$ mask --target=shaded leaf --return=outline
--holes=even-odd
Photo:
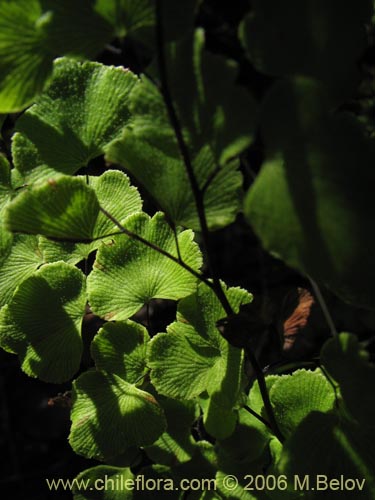
[[[51,74],[53,59],[59,55],[72,54],[91,57],[96,54],[105,43],[111,38],[112,30],[108,23],[94,12],[92,7],[93,3],[89,0],[83,0],[78,3],[72,0],[19,0],[15,1],[1,0],[0,8],[0,113],[18,111],[30,104],[38,93],[43,89]]]
[[[365,307],[374,307],[375,299],[373,285],[375,277],[370,265],[374,246],[371,229],[374,216],[372,187],[374,180],[373,162],[375,155],[374,144],[366,137],[363,129],[356,119],[344,114],[333,116],[328,114],[320,98],[323,94],[317,84],[304,78],[288,82],[281,82],[273,89],[264,105],[263,128],[268,157],[247,196],[245,203],[245,213],[266,249],[313,278],[326,285],[344,299]]]
[[[328,2],[324,0],[290,0],[286,3],[281,3],[276,0],[255,0],[252,5],[253,9],[240,26],[240,37],[256,68],[262,72],[273,75],[304,75],[318,78],[327,84],[335,97],[350,95],[359,78],[356,65],[361,53],[365,48],[365,24],[370,22],[372,9],[371,0],[366,0],[360,3],[353,1],[344,3],[339,0]]]
[[[352,416],[359,421],[362,427],[366,426],[374,427],[375,409],[373,394],[373,389],[375,382],[375,367],[369,362],[367,353],[361,349],[358,339],[354,335],[347,333],[341,333],[338,337],[327,341],[321,352],[321,361],[330,374],[339,385],[341,395],[346,406]]]
[[[143,34],[144,29],[153,28],[155,23],[154,14],[154,6],[152,0],[139,0],[135,2],[131,0],[98,0],[95,7],[97,12],[98,12],[114,27],[116,36],[119,37],[129,36],[136,37]]]
[[[363,491],[356,484],[354,490],[345,489],[345,499],[354,500],[360,498],[371,500],[375,495],[375,478],[374,474],[375,458],[372,448],[368,446],[369,439],[374,439],[359,426],[350,423],[334,414],[325,414],[318,412],[311,412],[302,422],[295,431],[285,443],[283,452],[278,467],[278,474],[286,474],[289,478],[298,475],[302,480],[308,475],[310,491],[303,490],[303,498],[312,499],[332,499],[333,495],[331,488],[324,489],[324,481],[342,477],[346,479],[350,478],[362,484]],[[321,478],[320,491],[316,493],[319,478]],[[293,488],[293,481],[288,485]],[[342,495],[342,490],[337,493]]]

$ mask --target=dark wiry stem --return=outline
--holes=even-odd
[[[140,242],[145,245],[168,258],[178,264],[206,285],[216,294],[216,288],[213,282],[207,279],[200,273],[196,271],[179,258],[173,255],[137,234],[130,231],[126,228],[113,216],[106,210],[100,206],[100,211],[119,228],[120,232],[133,239]],[[246,351],[247,355],[256,375],[262,396],[266,412],[270,422],[268,425],[274,432],[281,442],[283,438],[274,417],[266,386],[264,375],[253,353],[248,349]],[[260,419],[264,424],[264,419],[260,418]],[[113,235],[120,234],[118,233],[113,233]]]
[[[260,391],[261,393],[265,411],[269,422],[269,426],[273,431],[275,435],[279,440],[280,442],[284,442],[284,438],[280,430],[276,421],[271,403],[269,397],[264,374],[254,354],[250,348],[246,348],[245,351],[248,358],[254,370],[256,378],[258,382]]]
[[[168,75],[164,52],[164,41],[162,11],[162,0],[156,0],[156,39],[158,58],[158,64],[161,83],[161,91],[166,107],[171,125],[174,131],[180,152],[190,184],[193,193],[201,230],[203,243],[206,255],[208,266],[212,277],[213,283],[212,289],[220,301],[227,315],[229,316],[235,314],[221,286],[220,281],[213,269],[210,257],[212,255],[210,244],[209,234],[204,205],[203,193],[200,189],[195,175],[188,148],[182,133],[182,128],[174,106],[168,83]],[[264,375],[262,370],[254,354],[248,350],[248,357],[256,375],[271,428],[280,441],[283,441],[283,437],[278,427],[269,398]]]
[[[208,267],[213,280],[215,292],[219,299],[227,315],[233,314],[233,311],[224,292],[223,291],[219,280],[214,271],[210,257],[212,253],[210,250],[208,227],[205,212],[203,196],[196,179],[188,148],[184,139],[181,126],[175,109],[169,89],[166,63],[164,53],[164,43],[161,4],[161,0],[156,0],[156,17],[157,21],[156,28],[158,55],[158,61],[161,84],[161,91],[166,107],[171,125],[174,131],[180,152],[190,184],[194,198],[201,230],[203,244],[205,251]]]
[[[210,288],[214,291],[214,284],[203,276],[202,274],[195,270],[178,257],[175,256],[167,251],[163,249],[139,235],[131,231],[126,228],[113,216],[106,210],[102,207],[100,207],[100,211],[119,228],[119,232],[126,235],[131,238],[138,241],[152,249],[157,252],[165,256],[171,260],[178,264],[195,277],[199,280],[203,282]],[[114,233],[106,235],[107,238],[120,233]]]
[[[243,407],[246,411],[252,415],[260,421],[266,426],[272,430],[272,429],[268,421],[266,421],[263,417],[253,410],[247,405],[243,405]]]

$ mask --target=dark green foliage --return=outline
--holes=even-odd
[[[207,50],[204,20],[212,2],[205,0],[100,0],[94,1],[0,0],[0,124],[11,129],[11,141],[3,135],[0,171],[0,347],[18,356],[24,373],[50,383],[70,383],[72,390],[70,445],[76,453],[101,463],[78,475],[92,485],[109,478],[117,484],[132,484],[141,477],[173,487],[167,497],[183,500],[331,498],[332,490],[299,492],[287,478],[310,476],[312,487],[318,474],[334,479],[342,475],[365,483],[342,498],[375,498],[374,397],[375,369],[356,333],[336,333],[323,297],[329,292],[366,310],[368,324],[375,306],[374,169],[375,143],[366,105],[360,113],[361,89],[367,77],[359,61],[369,43],[365,35],[371,31],[371,1],[257,0],[227,34],[237,52],[237,62]],[[269,341],[275,313],[264,296],[257,315],[258,302],[248,290],[221,282],[213,264],[212,233],[233,223],[242,211],[264,248],[313,281],[316,293],[308,306],[299,301],[288,321],[278,321],[274,342]],[[283,366],[282,344],[287,336],[291,343],[307,323],[314,300],[322,305],[332,338],[316,349],[317,364]],[[79,488],[76,483],[73,493],[75,500],[164,498],[162,491]],[[140,76],[118,62],[118,67],[84,58],[106,60],[103,51],[121,52],[128,45],[139,57]],[[171,322],[154,332],[149,320],[153,304],[176,303]],[[266,346],[280,357],[277,374],[268,374],[263,357]],[[212,480],[215,488],[178,489],[181,479]],[[249,489],[249,475],[278,479],[275,487]],[[259,82],[265,82],[261,103],[252,95]],[[95,319],[98,327],[86,335],[88,317]],[[253,170],[252,158],[258,147],[262,152]],[[236,476],[239,484],[227,483],[227,474]]]

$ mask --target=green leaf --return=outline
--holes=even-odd
[[[375,279],[373,268],[368,265],[374,252],[375,244],[371,229],[374,217],[372,186],[375,180],[373,165],[375,154],[374,144],[366,137],[363,129],[353,117],[344,114],[333,116],[327,113],[320,97],[325,98],[319,86],[310,80],[296,79],[288,82],[281,82],[272,89],[264,105],[263,118],[264,139],[267,147],[267,159],[247,196],[245,203],[245,214],[267,250],[285,260],[287,264],[300,270],[326,285],[344,299],[365,307],[374,307],[375,299],[373,283]]]
[[[101,14],[115,29],[115,33],[118,38],[128,37],[132,40],[139,40],[151,53],[155,51],[155,3],[151,0],[139,0],[135,2],[131,0],[97,0],[95,10]],[[169,41],[181,38],[193,28],[195,13],[201,0],[181,0],[177,3],[173,0],[163,0],[161,5],[163,26],[163,38]]]
[[[196,445],[193,457],[190,461],[177,465],[170,470],[169,475],[173,480],[172,484],[180,486],[181,482],[186,488],[186,479],[197,479],[201,480],[199,485],[196,480],[192,484],[197,489],[188,493],[192,500],[203,499],[212,500],[218,498],[213,495],[207,497],[206,493],[215,494],[215,474],[217,466],[215,450],[211,443],[201,440]],[[178,492],[180,496],[176,497],[172,496],[172,498],[177,498],[181,500],[187,495],[181,488]],[[204,492],[205,488],[207,491],[210,487],[210,491]],[[164,494],[161,498],[165,498],[165,491]],[[160,465],[157,470],[160,469]]]
[[[253,63],[259,71],[272,75],[303,75],[315,77],[327,84],[337,100],[338,94],[348,96],[353,90],[359,76],[356,65],[366,43],[365,25],[370,22],[372,9],[371,0],[366,0],[360,3],[354,1],[342,2],[338,0],[327,1],[323,0],[290,0],[286,3],[282,3],[277,0],[255,0],[252,4],[253,9],[240,26],[240,37]]]
[[[373,389],[375,382],[375,367],[368,360],[368,355],[365,351],[361,350],[358,340],[354,335],[347,333],[341,333],[338,337],[327,341],[321,352],[321,361],[329,373],[340,386],[340,392],[345,404],[351,415],[359,421],[362,427],[369,426],[373,428],[375,419],[375,408],[373,394]]]
[[[167,421],[167,430],[158,439],[153,445],[145,448],[146,453],[155,463],[167,465],[173,467],[177,465],[191,460],[196,447],[191,431],[192,424],[196,417],[196,406],[193,402],[181,401],[160,397],[159,402],[164,409]]]
[[[53,52],[55,56],[68,55],[89,58],[95,57],[114,36],[112,26],[97,11],[96,6],[96,2],[91,0],[82,0],[78,3],[74,0],[40,0],[43,10],[43,17],[37,22],[42,23],[46,22],[45,33],[46,31],[46,38],[44,44],[48,44],[47,48],[50,53]],[[50,18],[51,22],[47,22]]]
[[[145,29],[154,27],[155,20],[154,11],[154,6],[152,0],[139,0],[135,2],[131,0],[98,0],[95,7],[97,12],[99,12],[115,29],[116,36],[120,38],[126,36],[136,37],[143,33]]]
[[[246,89],[235,83],[237,77],[238,69],[234,62],[209,53],[204,50],[205,39],[203,30],[198,29],[192,36],[169,46],[167,57],[169,85],[178,116],[181,122],[189,144],[193,152],[197,153],[208,143],[211,149],[216,164],[222,166],[231,158],[236,156],[252,142],[253,138],[255,120],[257,111],[255,101]]]
[[[132,321],[120,321],[115,323],[108,323],[103,326],[95,337],[91,345],[91,353],[96,366],[99,370],[117,375],[130,383],[135,383],[146,374],[146,347],[149,337],[146,329],[141,325]]]
[[[189,150],[192,164],[199,187],[204,193],[204,205],[209,228],[216,229],[232,222],[238,211],[242,180],[237,161],[230,161],[252,142],[255,103],[243,88],[234,85],[236,68],[220,58],[203,52],[203,34],[199,30],[194,39],[183,40],[171,47],[168,63],[172,96]],[[107,152],[108,159],[122,165],[134,175],[175,223],[199,230],[199,223],[193,194],[182,158],[170,123],[162,96],[154,85],[144,78],[131,94],[131,111],[134,117],[124,131],[121,138],[111,144]]]
[[[225,464],[231,464],[232,468],[236,466],[247,467],[254,462],[260,460],[268,450],[268,446],[273,439],[277,440],[273,435],[271,430],[257,418],[243,408],[238,409],[238,420],[234,431],[232,434],[218,442],[220,452]],[[251,409],[266,419],[268,418],[264,410],[264,405],[258,382],[255,381],[249,393],[246,403]],[[268,393],[270,394],[273,384],[280,378],[272,375],[265,378]]]
[[[8,305],[4,306],[0,312],[0,345],[6,350],[17,353],[22,364],[22,368],[27,374],[52,383],[61,383],[67,381],[75,374],[79,367],[82,351],[81,324],[85,309],[86,302],[85,285],[85,277],[78,269],[62,262],[47,264],[28,278],[21,282]]]
[[[7,206],[5,216],[5,223],[11,231],[35,234],[42,234],[49,237],[71,240],[91,240],[94,236],[95,223],[99,215],[99,204],[93,189],[86,185],[83,179],[65,176],[50,180],[46,183],[38,184],[24,191]]]
[[[179,302],[179,320],[167,327],[167,332],[156,335],[150,343],[149,360],[148,364],[151,368],[151,380],[159,393],[177,399],[193,399],[207,392],[210,399],[205,409],[205,422],[207,430],[220,439],[228,436],[233,430],[235,419],[232,413],[238,399],[242,377],[242,351],[231,346],[215,329],[216,321],[226,313],[211,289],[201,283],[196,293]],[[240,304],[248,302],[251,298],[250,294],[244,290],[233,288],[227,290],[227,297],[233,309],[238,312]],[[207,318],[203,319],[208,310]]]
[[[26,182],[45,179],[51,176],[51,169],[58,173],[72,174],[89,163],[89,161],[103,154],[110,142],[117,138],[130,117],[129,106],[129,94],[137,82],[137,77],[129,71],[122,68],[108,67],[98,63],[90,62],[82,63],[63,57],[55,62],[53,77],[48,89],[40,96],[36,104],[26,111],[17,123],[18,134],[14,137],[12,149],[16,168],[23,176]]]
[[[44,261],[43,254],[37,237],[25,235],[16,235],[8,237],[4,230],[0,227],[0,307],[8,303],[19,284],[34,273]]]
[[[161,298],[177,300],[195,291],[197,280],[194,276],[172,260],[153,249],[125,235],[114,237],[112,245],[103,245],[99,248],[93,270],[90,274],[88,281],[89,297],[90,304],[94,312],[105,319],[117,320],[129,318],[152,298]],[[164,216],[158,212],[152,219],[145,214],[138,214],[129,218],[126,224],[126,229],[140,236],[151,243],[177,257],[177,253],[175,235],[166,222]],[[197,271],[201,265],[201,256],[199,248],[193,240],[193,233],[189,230],[179,233],[177,237],[181,257],[184,262]]]
[[[228,491],[230,491],[230,496],[231,500],[256,500],[260,498],[259,496],[255,496],[249,492],[245,484],[237,484],[236,480],[234,475],[229,475],[231,476],[228,481],[228,473],[222,471],[218,471],[216,475],[217,488],[218,492],[222,494],[224,498],[228,496]],[[247,478],[248,482],[250,478],[250,473]],[[255,478],[257,473],[253,474]]]
[[[271,403],[274,409],[275,416],[284,437],[290,437],[302,420],[313,411],[318,411],[326,413],[334,409],[335,399],[335,394],[332,387],[320,370],[310,371],[302,369],[294,372],[290,375],[282,375],[274,382],[269,392]]]
[[[51,238],[67,240],[84,241],[99,240],[104,237],[119,232],[119,227],[100,211],[99,203],[106,209],[121,223],[125,222],[129,216],[141,210],[141,201],[138,191],[129,185],[129,178],[120,172],[109,171],[98,177],[89,179],[90,184],[86,184],[84,177],[59,176],[55,179],[51,178],[46,182],[36,184],[22,192],[6,207],[5,222],[8,228],[13,231],[36,234],[42,234]],[[89,245],[76,245],[72,243],[56,245],[43,242],[42,247],[46,254],[46,260],[66,259],[75,264],[100,245],[100,241],[96,241]],[[69,252],[73,253],[68,257]]]
[[[11,170],[9,162],[3,154],[0,154],[0,246],[1,250],[0,255],[0,262],[2,259],[3,249],[6,241],[10,240],[11,236],[4,226],[4,210],[6,206],[16,194],[12,187]]]
[[[226,316],[224,309],[214,292],[206,285],[200,284],[196,292],[179,303],[177,314],[177,319],[183,322],[187,322],[193,326],[200,336],[206,339],[210,339],[215,342],[222,338],[218,331],[216,324],[218,320]],[[249,292],[239,287],[232,287],[228,288],[222,281],[221,286],[225,293],[232,308],[235,313],[239,311],[241,305],[251,302],[253,296]]]
[[[0,0],[0,113],[7,113],[21,110],[31,103],[36,95],[43,89],[51,74],[53,60],[57,55],[70,54],[90,57],[95,55],[111,37],[112,33],[110,25],[93,11],[91,0],[83,0],[78,3],[72,0],[20,0],[14,1]]]
[[[324,489],[326,480],[339,479],[343,477],[346,481],[349,477],[354,481],[358,482],[353,490],[347,489],[341,489],[338,494],[344,493],[346,500],[356,500],[360,497],[366,500],[374,499],[375,489],[375,457],[372,447],[369,447],[369,442],[373,442],[374,436],[367,433],[359,426],[354,425],[333,414],[325,414],[318,412],[311,412],[302,422],[295,431],[285,443],[283,452],[278,469],[278,474],[285,474],[290,478],[297,476],[303,481],[306,476],[308,477],[310,491],[303,491],[303,498],[310,499],[331,499],[334,491],[329,488]],[[288,485],[293,489],[293,480]],[[362,484],[363,490],[358,487],[358,483]],[[317,494],[317,486],[322,488]],[[321,477],[321,484],[316,483]]]
[[[11,183],[11,171],[9,163],[5,156],[2,154],[0,154],[0,213],[6,204],[11,198],[14,194]]]
[[[160,333],[155,336],[150,343],[149,360],[148,364],[151,368],[151,379],[158,392],[172,398],[187,399],[193,399],[201,394],[212,385],[215,387],[221,383],[223,366],[220,362],[222,354],[218,347],[200,336],[192,326],[177,322],[169,326],[166,333]]]
[[[165,430],[165,420],[162,409],[152,395],[135,387],[118,376],[93,371],[89,371],[80,376],[73,384],[73,406],[71,415],[72,425],[69,440],[74,451],[89,458],[106,459],[119,455],[131,446],[144,446],[152,444]]]
[[[73,495],[74,500],[131,500],[133,497],[133,489],[135,485],[134,481],[135,477],[129,468],[123,468],[104,465],[100,465],[81,472],[74,480]]]
[[[142,205],[142,201],[137,189],[130,185],[128,177],[124,174],[118,171],[109,170],[100,176],[88,178],[88,185],[94,190],[100,205],[118,221],[123,224],[130,215],[141,211]],[[96,240],[90,243],[58,242],[42,238],[40,244],[46,261],[50,262],[61,260],[74,264],[82,260],[87,258],[90,253],[98,248],[102,243],[100,236],[110,235],[119,231],[118,227],[106,216],[101,212],[99,212],[94,225],[93,234]]]
[[[237,462],[250,462],[259,458],[264,453],[269,442],[272,436],[270,430],[255,417],[244,409],[240,409],[238,413],[238,421],[235,430],[230,436],[225,439],[220,441],[220,448],[233,460]],[[253,406],[250,407],[254,410]]]

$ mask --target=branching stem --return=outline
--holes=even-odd
[[[212,284],[211,288],[218,298],[228,316],[233,315],[234,312],[221,286],[220,280],[213,268],[211,260],[212,250],[210,244],[209,232],[207,222],[204,204],[204,191],[200,189],[199,185],[194,172],[189,150],[184,138],[181,125],[175,109],[169,87],[168,78],[168,74],[164,51],[164,32],[162,10],[162,0],[156,0],[156,34],[157,56],[161,85],[160,88],[165,104],[171,125],[174,131],[181,156],[183,161],[195,202],[201,230],[203,244],[206,256],[209,271],[212,277]],[[283,442],[283,437],[276,422],[267,389],[263,372],[253,352],[248,349],[248,357],[256,375],[270,425],[278,439]]]
[[[260,421],[266,426],[272,430],[270,425],[268,421],[263,418],[262,416],[253,410],[247,405],[243,405],[243,407],[246,411],[252,415]]]
[[[173,261],[179,265],[209,287],[216,294],[216,288],[213,282],[207,279],[200,273],[195,270],[188,265],[181,259],[168,252],[134,232],[131,231],[126,228],[113,216],[106,210],[100,206],[100,211],[119,228],[120,232],[133,239],[138,241]],[[269,398],[265,382],[265,377],[261,368],[257,360],[251,350],[247,348],[246,353],[256,375],[267,415],[269,419],[269,426],[281,442],[283,438],[280,432],[277,425]],[[118,233],[113,233],[113,235],[120,234]],[[263,422],[263,419],[259,419]],[[108,237],[112,235],[107,235]]]
[[[222,289],[219,279],[214,271],[211,259],[212,252],[210,246],[210,241],[208,228],[204,205],[204,200],[203,193],[200,188],[197,181],[192,164],[188,147],[183,136],[182,129],[173,102],[169,88],[167,69],[164,52],[164,35],[163,28],[161,0],[156,0],[156,36],[159,72],[161,83],[160,91],[164,100],[171,125],[174,131],[178,146],[185,168],[194,198],[201,230],[203,244],[207,261],[208,268],[214,284],[214,290],[220,301],[227,315],[233,314],[233,311],[225,294]]]
[[[129,230],[122,225],[114,216],[110,214],[107,210],[100,206],[100,211],[119,228],[119,233],[112,233],[105,236],[108,237],[116,235],[120,233],[124,234],[133,239],[140,242],[148,247],[161,254],[178,264],[194,276],[199,280],[203,282],[210,288],[214,291],[214,286],[213,282],[207,279],[199,272],[195,270],[183,261],[181,258],[177,257],[139,235]]]

